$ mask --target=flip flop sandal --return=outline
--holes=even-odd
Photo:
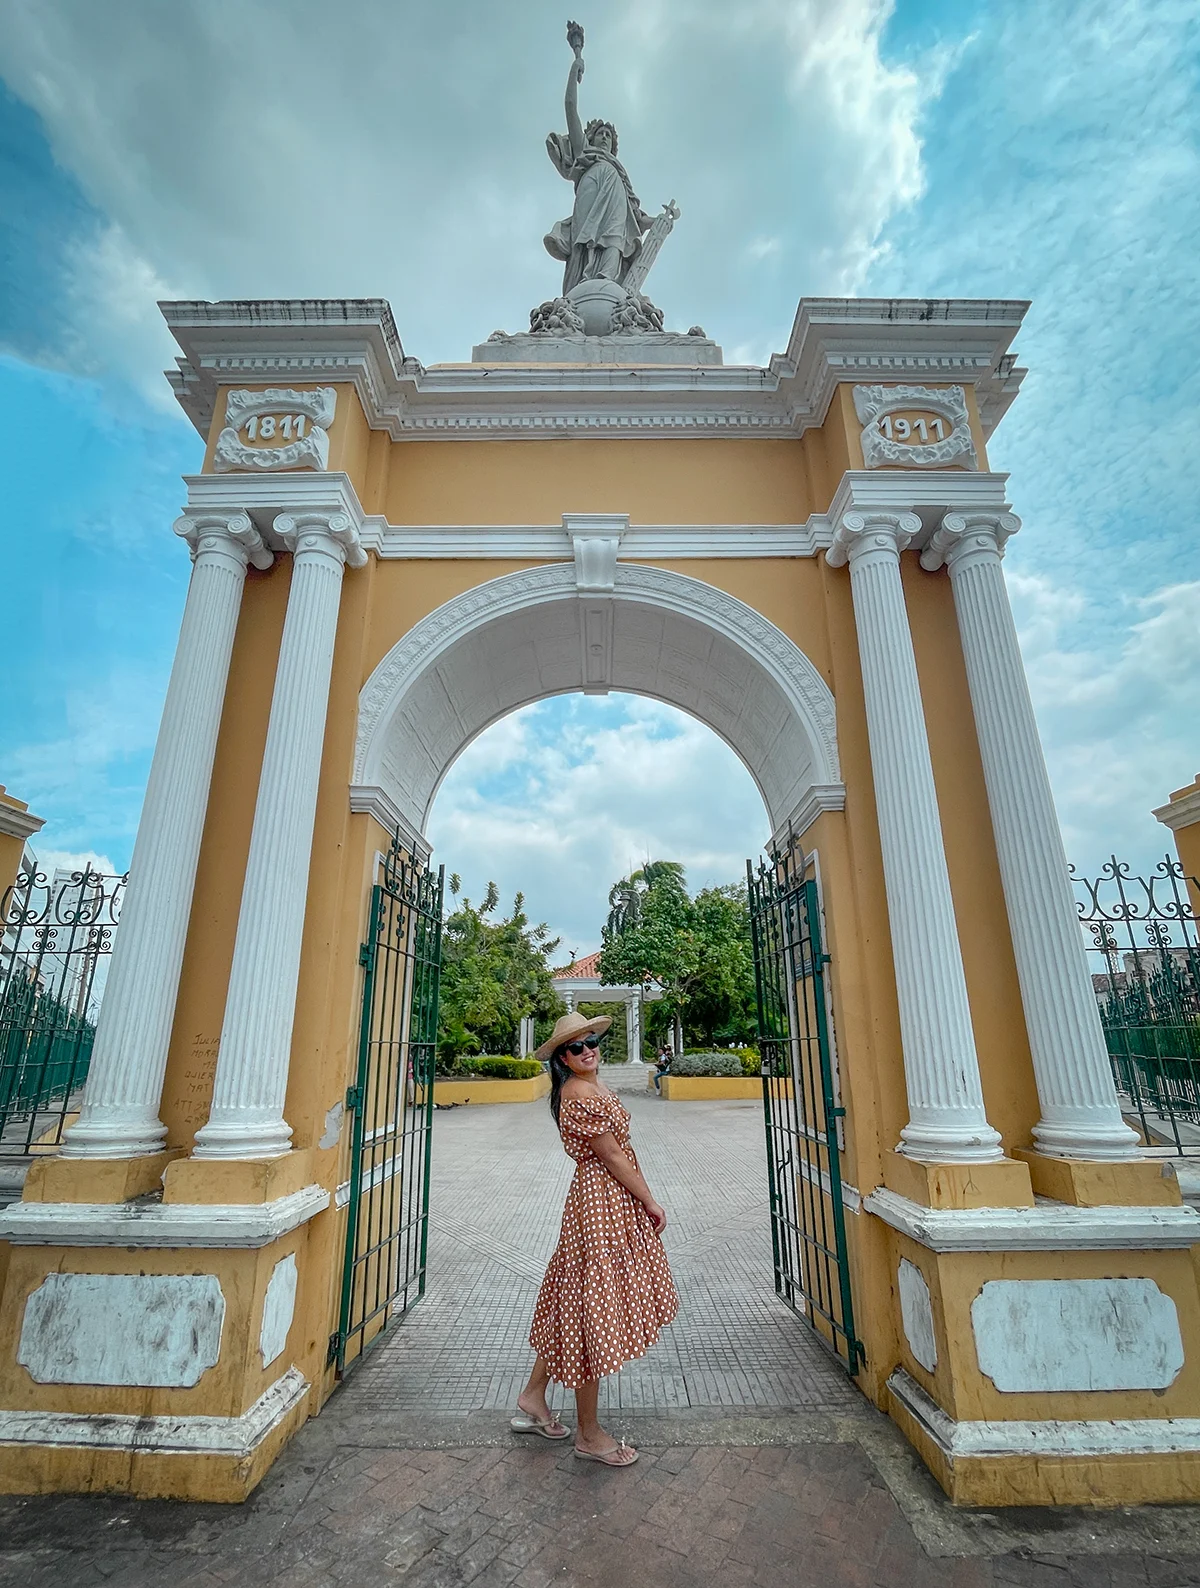
[[[519,1413],[510,1419],[510,1428],[517,1433],[532,1433],[553,1441],[563,1439],[569,1436],[570,1430],[559,1424],[559,1431],[555,1432],[551,1431],[557,1421],[556,1417],[543,1421],[523,1413]]]
[[[638,1459],[638,1453],[622,1441],[613,1452],[602,1454],[584,1451],[575,1445],[573,1452],[578,1459],[595,1462],[610,1467],[626,1467],[634,1465]]]

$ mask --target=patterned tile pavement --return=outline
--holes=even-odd
[[[841,1412],[861,1405],[861,1396],[807,1325],[776,1297],[773,1287],[762,1111],[754,1101],[667,1104],[646,1091],[644,1069],[608,1073],[631,1111],[634,1147],[650,1184],[669,1214],[666,1243],[681,1299],[680,1316],[651,1352],[602,1384],[602,1407],[658,1413],[676,1408],[751,1408]],[[512,1407],[532,1363],[526,1341],[536,1293],[554,1244],[573,1165],[562,1151],[546,1105],[446,1109],[436,1113],[427,1295],[349,1377],[342,1393],[362,1408],[429,1409],[458,1414]],[[558,1404],[573,1404],[569,1392],[558,1392]]]

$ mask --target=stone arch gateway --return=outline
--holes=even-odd
[[[364,810],[376,801],[393,802],[402,821],[422,835],[434,795],[451,762],[478,733],[512,710],[553,693],[610,687],[662,700],[694,715],[718,733],[743,760],[762,793],[773,831],[843,804],[833,696],[819,671],[794,642],[747,604],[710,585],[674,571],[616,562],[617,540],[608,538],[614,556],[605,587],[580,588],[579,565],[596,537],[575,534],[580,560],[501,576],[444,604],[397,641],[372,672],[359,695],[351,803]]]
[[[382,300],[164,304],[181,355],[170,381],[207,448],[176,527],[194,566],[86,1089],[66,1136],[31,1155],[22,1199],[0,1212],[0,1485],[13,1491],[82,1489],[237,1501],[255,1486],[286,1440],[334,1392],[364,980],[383,863],[437,925],[424,823],[444,770],[486,724],[527,701],[565,691],[641,690],[689,711],[725,738],[757,779],[777,842],[804,859],[836,1048],[840,1190],[858,1386],[898,1424],[955,1500],[984,1504],[1194,1499],[1200,1490],[1200,1219],[1126,1124],[1100,1027],[1002,571],[1004,545],[1019,526],[986,445],[1021,386],[1012,344],[1027,306],[1020,302],[803,299],[785,350],[763,367],[725,366],[713,341],[646,330],[588,337],[563,313],[558,331],[492,338],[469,363],[425,367],[407,354]],[[1073,1356],[1104,1369],[1073,1376]]]

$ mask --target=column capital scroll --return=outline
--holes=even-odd
[[[986,510],[982,511],[953,511],[946,513],[920,556],[921,567],[934,572],[944,564],[953,564],[970,552],[1003,556],[1007,540],[1021,528],[1021,521],[1017,515],[1007,511]]]
[[[921,520],[915,513],[904,510],[864,510],[852,509],[841,514],[831,544],[825,553],[826,561],[831,567],[841,567],[871,551],[889,553],[897,558],[921,529]]]
[[[306,552],[335,557],[351,568],[361,568],[367,563],[367,555],[351,516],[344,511],[333,509],[307,509],[297,512],[279,514],[274,520],[274,530],[295,557]]]
[[[206,552],[227,555],[239,555],[244,565],[248,562],[263,571],[273,564],[274,554],[266,545],[247,513],[243,511],[187,511],[175,521],[173,528],[175,533],[186,540],[193,562]]]

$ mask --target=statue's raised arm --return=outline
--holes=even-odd
[[[574,52],[574,58],[568,76],[565,94],[565,115],[572,152],[576,161],[586,146],[583,128],[578,115],[578,86],[584,74],[583,48],[584,32],[578,23],[568,22],[567,38]]]
[[[577,23],[567,22],[567,39],[573,50],[573,57],[567,80],[564,103],[567,134],[550,133],[546,140],[548,154],[555,167],[564,178],[571,180],[574,167],[588,145],[578,111],[578,85],[584,74],[583,48],[584,38],[583,28]]]

